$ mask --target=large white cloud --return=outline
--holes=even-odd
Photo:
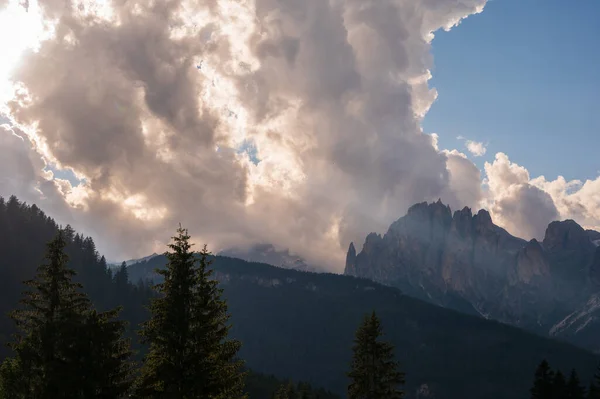
[[[41,44],[38,52],[27,53],[13,77],[21,89],[8,105],[11,122],[27,133],[37,156],[59,167],[72,169],[85,182],[75,188],[66,180],[49,179],[76,225],[97,236],[100,250],[113,257],[143,256],[165,241],[180,220],[198,240],[215,248],[253,241],[271,242],[340,270],[344,252],[350,240],[361,241],[367,232],[384,229],[414,202],[441,198],[453,206],[475,205],[480,197],[478,171],[463,157],[435,149],[431,136],[421,133],[421,120],[437,96],[428,86],[432,32],[458,24],[462,18],[482,10],[486,0],[422,0],[418,1],[310,0],[232,0],[151,2],[115,0],[103,2],[42,0],[38,11],[53,24],[55,35]],[[259,163],[240,148],[255,150]],[[32,161],[31,166],[38,173],[44,162]],[[3,196],[15,190],[10,186],[0,186]],[[38,4],[32,1],[30,11],[34,13]]]
[[[451,28],[468,15],[482,11],[485,0],[422,0],[409,2],[394,0],[305,0],[232,0],[152,2],[129,0],[63,2],[46,0],[30,3],[29,15],[43,15],[54,30],[54,36],[26,55],[13,77],[18,89],[6,108],[14,127],[0,128],[0,195],[16,194],[29,202],[37,202],[53,216],[97,237],[99,249],[113,258],[129,258],[161,250],[177,222],[183,222],[199,242],[208,242],[212,249],[266,241],[299,253],[308,259],[341,270],[344,251],[350,241],[361,242],[370,231],[383,231],[414,202],[441,198],[453,207],[488,207],[497,223],[523,238],[542,237],[546,224],[557,218],[573,218],[588,228],[600,228],[600,179],[584,182],[534,178],[502,153],[485,166],[484,193],[479,170],[463,153],[438,149],[436,135],[423,135],[420,123],[438,94],[429,87],[432,31]],[[81,183],[59,179],[47,170],[49,164],[74,171]],[[483,155],[486,146],[470,145],[472,154]]]

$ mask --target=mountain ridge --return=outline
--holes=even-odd
[[[367,235],[361,251],[357,252],[353,242],[349,245],[344,274],[362,277],[400,288],[409,295],[443,306],[469,313],[469,307],[483,317],[528,329],[537,333],[562,337],[572,340],[584,330],[593,326],[600,315],[595,314],[593,295],[600,291],[600,248],[592,241],[599,233],[592,230],[585,230],[573,220],[551,222],[542,241],[534,239],[527,241],[512,235],[504,229],[494,224],[488,211],[482,209],[475,214],[468,207],[452,212],[449,206],[438,201],[433,203],[422,202],[410,207],[406,215],[393,222],[384,235],[372,233]],[[585,326],[572,324],[573,331],[554,326],[570,316],[570,320],[581,320],[580,312],[584,312],[590,319]],[[584,341],[583,346],[596,350],[600,349],[600,339]]]

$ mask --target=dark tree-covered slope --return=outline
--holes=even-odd
[[[16,307],[24,288],[21,282],[33,278],[37,268],[43,261],[47,243],[56,236],[59,227],[51,218],[47,216],[35,205],[30,206],[13,197],[6,200],[0,196],[0,359],[7,355],[8,350],[4,344],[14,331],[12,322],[6,314]],[[147,317],[145,306],[153,292],[149,287],[129,284],[126,272],[121,271],[114,274],[107,268],[105,259],[97,253],[93,238],[80,236],[68,226],[65,228],[67,244],[66,251],[69,257],[68,267],[74,269],[77,273],[75,280],[82,283],[87,294],[98,309],[103,310],[123,305],[124,309],[120,316],[129,322],[129,336],[134,337],[132,329],[137,329],[137,325]]]
[[[232,335],[243,342],[241,355],[253,370],[285,378],[290,377],[324,387],[344,396],[348,381],[345,376],[349,364],[354,331],[366,313],[376,310],[382,321],[386,339],[396,346],[395,354],[406,377],[407,398],[428,397],[423,395],[428,392],[438,399],[526,399],[532,382],[532,372],[543,357],[556,367],[565,370],[576,368],[581,371],[584,383],[589,381],[599,359],[594,355],[581,349],[522,331],[516,328],[438,307],[403,295],[396,289],[354,277],[300,272],[223,257],[215,257],[216,277],[222,282],[232,316]],[[153,269],[165,265],[165,258],[161,256],[129,267],[130,275],[136,278],[154,278]]]
[[[296,383],[278,378],[272,375],[267,375],[254,372],[250,372],[246,379],[246,392],[250,399],[272,399],[277,392],[282,386],[291,385],[293,386],[297,396],[288,399],[341,399],[341,397],[322,389],[318,389],[313,387],[309,384],[301,382]]]

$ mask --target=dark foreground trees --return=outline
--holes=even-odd
[[[587,399],[600,399],[600,366],[598,366],[588,390]]]
[[[565,378],[563,373],[559,370],[554,372],[547,361],[543,360],[538,366],[535,373],[534,383],[530,391],[531,395],[531,399],[578,399],[593,398],[591,390],[586,397],[586,390],[582,385],[575,369],[573,369],[570,374],[568,379]]]
[[[101,313],[92,310],[91,303],[81,291],[81,286],[72,281],[75,272],[66,267],[67,257],[64,251],[66,244],[63,230],[58,235],[48,245],[46,258],[47,262],[39,267],[36,277],[25,284],[31,289],[23,295],[20,308],[11,314],[18,331],[11,346],[15,353],[14,357],[5,360],[0,370],[3,398],[8,399],[90,398],[95,397],[118,398],[127,392],[131,384],[132,369],[129,360],[131,354],[129,343],[122,338],[124,324],[116,320],[117,310]]]
[[[226,302],[221,298],[222,290],[218,288],[217,281],[211,278],[209,255],[205,247],[199,254],[199,260],[192,250],[187,230],[180,227],[170,246],[171,252],[167,253],[168,263],[166,269],[156,271],[164,276],[164,282],[156,287],[162,296],[154,300],[151,306],[151,319],[143,324],[142,336],[149,345],[149,352],[145,359],[140,380],[136,390],[137,396],[145,398],[191,398],[230,399],[243,398],[244,374],[241,370],[244,363],[236,358],[241,342],[227,339],[229,328]]]
[[[351,370],[348,374],[351,380],[348,390],[348,399],[396,399],[403,398],[404,392],[397,387],[404,384],[404,373],[398,370],[398,363],[394,361],[393,346],[387,342],[381,341],[382,329],[379,319],[374,312],[370,316],[366,316],[362,325],[357,330],[353,348],[353,357],[351,365]]]

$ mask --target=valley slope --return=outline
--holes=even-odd
[[[586,385],[599,358],[577,347],[532,334],[510,326],[446,309],[403,295],[399,290],[364,279],[330,274],[307,273],[218,256],[214,260],[215,277],[220,281],[232,315],[232,335],[243,342],[241,355],[253,370],[283,377],[290,376],[324,387],[344,396],[347,382],[345,375],[350,361],[354,332],[365,314],[374,310],[381,316],[386,336],[396,347],[396,355],[407,375],[407,398],[468,399],[526,399],[537,363],[544,357],[554,366],[566,371],[574,367],[580,371]],[[155,279],[154,269],[164,267],[166,259],[162,256],[128,267],[131,278]]]

